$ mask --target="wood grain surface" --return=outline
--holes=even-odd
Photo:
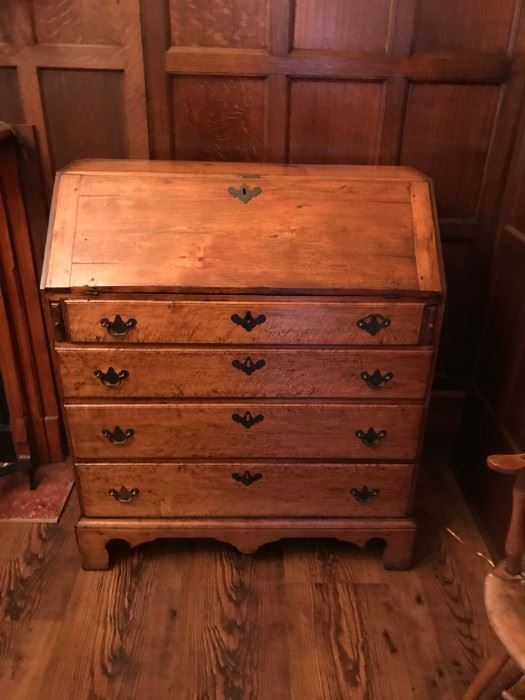
[[[258,48],[263,48],[266,44],[267,4],[254,0],[206,0],[203,4],[202,0],[169,0],[169,11],[172,45],[179,46]]]
[[[233,162],[153,160],[137,159],[120,160],[100,158],[88,158],[71,163],[67,169],[69,173],[103,175],[103,181],[89,178],[83,184],[88,187],[104,186],[111,173],[119,175],[112,178],[112,185],[116,186],[124,173],[136,176],[138,167],[142,175],[163,173],[173,175],[180,174],[195,175],[203,172],[203,167],[208,174],[236,176],[240,177],[247,169],[244,163]],[[388,165],[376,166],[358,166],[359,181],[384,181],[382,193],[384,198],[388,192],[391,198],[393,181],[401,181],[402,191],[406,193],[407,181],[428,181],[428,177],[423,173],[409,166]],[[263,163],[257,163],[257,173],[262,176],[268,175],[312,177],[319,174],[319,166],[314,164]],[[322,171],[336,178],[348,177],[352,169],[347,165],[323,164]],[[151,183],[145,183],[146,188],[151,187]],[[399,193],[399,189],[393,191]]]
[[[289,157],[291,162],[300,163],[317,163],[321,162],[371,164],[378,161],[378,153],[381,143],[379,137],[379,126],[381,121],[384,85],[378,82],[361,82],[345,81],[342,86],[340,81],[298,79],[291,81],[290,92],[291,113]],[[369,115],[367,119],[361,118],[364,111]],[[341,120],[341,113],[347,114],[347,119]],[[322,139],[317,138],[319,133],[325,134]],[[323,109],[323,105],[330,105],[330,109]]]
[[[287,349],[231,347],[227,349],[205,348],[198,349],[59,347],[57,355],[63,393],[66,398],[169,398],[238,397],[242,396],[265,397],[315,397],[383,399],[400,398],[423,399],[426,395],[433,352],[427,349],[410,350],[330,349]],[[117,374],[124,371],[129,374],[117,384],[108,386],[107,372],[111,367]],[[102,371],[106,384],[96,375]]]
[[[420,165],[425,162],[428,170],[434,174],[436,190],[442,216],[465,220],[474,216],[483,179],[483,165],[489,145],[493,120],[499,96],[499,87],[495,85],[457,85],[453,84],[435,85],[413,83],[409,88],[406,111],[406,131],[402,146],[400,163]],[[437,140],[446,145],[447,159],[440,158],[442,151],[434,146]],[[456,109],[450,110],[450,103],[456,104]],[[425,132],[425,140],[421,140],[421,131]],[[475,142],[479,148],[471,147]]]
[[[236,301],[165,301],[159,297],[146,301],[137,301],[127,298],[103,301],[67,299],[64,303],[66,325],[69,339],[74,342],[128,343],[259,344],[394,345],[417,345],[419,341],[424,304],[384,301],[382,302],[332,302],[286,301],[272,302],[256,297],[240,298]],[[136,320],[136,325],[125,335],[113,335],[100,323],[103,318],[114,321],[118,313],[125,322],[132,318]],[[378,329],[374,335],[358,326],[358,321],[377,314],[388,321],[388,325]],[[247,314],[260,321],[248,330],[241,323]],[[236,323],[233,318],[234,314],[240,318]]]
[[[282,176],[283,165],[261,173],[256,162],[245,168],[238,162],[236,176],[195,163],[193,175],[175,166],[172,174],[145,176],[139,160],[134,173],[115,175],[118,161],[103,175],[82,174],[80,189],[68,187],[66,180],[79,178],[76,170],[64,169],[56,187],[65,190],[61,209],[69,214],[65,241],[60,227],[55,241],[51,224],[51,257],[71,259],[69,287],[100,286],[158,288],[174,291],[205,290],[251,292],[255,290],[276,291],[353,291],[428,292],[438,295],[443,288],[437,271],[422,284],[417,270],[424,266],[420,258],[429,244],[435,246],[438,233],[433,211],[429,206],[428,186],[411,190],[412,179],[389,181],[388,172],[377,168],[377,181],[362,180],[359,166],[342,166],[339,178],[321,166],[312,166],[312,174],[307,177],[293,167]],[[236,105],[238,91],[252,111],[258,103],[241,85],[258,82],[227,79],[235,95],[229,101],[238,112],[248,109]],[[45,288],[62,288],[63,271],[49,265]],[[413,210],[419,205],[429,211],[425,231],[413,226]],[[184,122],[178,127],[185,145],[191,148],[191,139],[185,135]],[[216,78],[200,92],[209,96]],[[203,139],[192,126],[191,133],[202,144]],[[211,151],[206,158],[215,160],[221,155]],[[220,118],[203,109],[215,123]],[[254,152],[249,160],[261,160],[260,154]],[[192,152],[182,152],[181,158],[192,158]],[[320,131],[320,124],[313,123],[313,131]],[[253,135],[254,125],[245,128]],[[234,136],[244,131],[237,126]],[[421,235],[427,246],[418,243]],[[143,253],[137,260],[137,248]],[[348,140],[347,133],[340,140]]]
[[[389,0],[351,0],[350,6],[347,0],[333,0],[328,3],[324,0],[299,0],[295,3],[293,47],[297,49],[328,49],[342,51],[385,51],[389,29],[389,17],[391,9]]]
[[[232,458],[352,459],[377,460],[415,460],[417,451],[424,406],[415,404],[285,403],[265,403],[258,400],[244,400],[238,403],[194,403],[168,404],[140,403],[65,405],[72,450],[77,460],[95,458],[115,460],[162,458],[174,459],[181,458],[209,459]],[[102,432],[106,430],[114,431],[117,426],[123,431],[132,429],[135,434],[124,444],[113,444]],[[372,427],[376,432],[386,431],[386,435],[370,447],[355,434],[359,430],[366,432]],[[248,428],[239,419],[254,423]]]
[[[214,542],[164,541],[145,545],[125,556],[122,547],[113,548],[116,565],[106,572],[82,572],[72,531],[79,514],[73,498],[58,526],[0,522],[0,600],[2,639],[0,650],[0,694],[11,699],[67,697],[82,700],[97,698],[240,698],[311,700],[359,699],[458,700],[484,658],[497,648],[485,616],[482,593],[487,564],[473,553],[487,549],[450,475],[440,467],[422,486],[420,504],[423,527],[415,569],[405,572],[387,572],[376,555],[341,543],[289,541],[269,545],[253,556],[241,556],[231,547]],[[445,523],[460,534],[466,543],[463,547],[443,530]]]
[[[89,517],[169,517],[173,516],[210,517],[224,516],[235,517],[279,516],[390,517],[406,516],[409,510],[414,472],[414,465],[254,464],[233,462],[228,464],[108,464],[78,465],[77,470],[83,514]],[[108,491],[118,491],[123,486],[129,491],[138,487],[139,493],[128,503],[119,503]],[[378,494],[365,501],[359,500],[351,493],[351,489],[363,489],[366,485],[370,491],[377,490]],[[247,482],[239,480],[247,476]]]
[[[48,119],[48,136],[52,159],[53,169],[59,169],[81,155],[97,154],[115,158],[124,157],[127,151],[126,137],[122,127],[125,122],[124,106],[122,102],[123,78],[123,71],[67,70],[40,70],[40,81],[43,103]],[[77,116],[80,112],[83,116],[81,122]]]
[[[264,111],[265,93],[265,81],[261,78],[205,76],[200,77],[172,76],[171,81],[171,90],[173,107],[172,111],[176,116],[177,122],[173,131],[176,158],[181,159],[258,161],[264,159],[264,139],[265,117]]]
[[[310,540],[314,538],[336,539],[365,547],[371,540],[384,541],[383,558],[385,568],[389,570],[407,570],[412,564],[417,524],[413,518],[280,518],[268,517],[249,519],[236,517],[194,518],[173,517],[169,518],[81,518],[75,528],[82,566],[86,570],[109,569],[110,561],[107,545],[113,540],[121,540],[133,547],[159,539],[195,539],[210,538],[233,545],[240,553],[252,554],[265,545],[285,538]]]

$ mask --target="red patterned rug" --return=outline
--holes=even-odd
[[[29,490],[28,477],[21,472],[0,478],[0,520],[44,522],[53,523],[58,521],[71,492],[74,483],[72,463],[67,462],[40,466],[36,472],[37,487],[34,491]]]

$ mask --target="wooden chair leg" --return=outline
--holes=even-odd
[[[521,668],[515,663],[513,659],[509,659],[498,675],[493,680],[485,692],[480,695],[480,700],[494,700],[499,699],[504,691],[512,687],[520,679],[523,672]]]
[[[501,693],[510,687],[519,680],[523,672],[511,658],[505,650],[501,649],[490,657],[484,664],[476,676],[463,696],[462,700],[496,700],[501,697]]]

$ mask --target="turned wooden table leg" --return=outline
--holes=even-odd
[[[383,561],[385,569],[390,570],[405,570],[411,568],[413,560],[416,531],[415,524],[413,529],[408,529],[405,531],[393,532],[384,537],[387,544],[383,554]]]
[[[81,525],[77,525],[75,530],[81,561],[82,568],[86,570],[105,570],[109,568],[109,554],[107,549],[108,537],[102,533],[95,530],[84,529]]]

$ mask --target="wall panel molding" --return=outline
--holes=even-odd
[[[81,3],[77,0],[67,0],[60,4],[60,11],[38,0],[7,0],[4,16],[7,42],[0,44],[0,67],[14,67],[17,73],[18,93],[22,111],[22,121],[36,125],[45,181],[49,193],[52,186],[54,168],[49,138],[49,122],[43,102],[39,74],[47,69],[58,69],[76,71],[119,71],[123,74],[122,104],[123,122],[121,126],[126,144],[125,155],[145,159],[149,154],[140,18],[138,0],[124,0],[101,3],[97,0],[90,0]],[[79,156],[82,155],[82,136],[77,133]],[[102,133],[106,125],[101,118],[98,126]],[[119,43],[108,45],[99,42],[111,40]],[[82,129],[82,121],[76,124],[77,132]],[[96,142],[91,133],[91,148]],[[89,111],[89,103],[83,106]],[[98,150],[103,151],[103,142]]]

